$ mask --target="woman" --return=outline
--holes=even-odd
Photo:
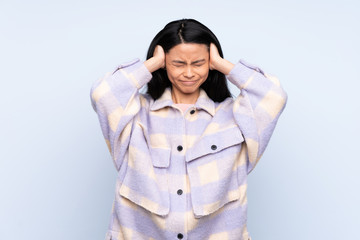
[[[266,74],[260,69],[241,61],[235,64],[224,59],[220,45],[215,35],[204,25],[192,19],[184,19],[169,23],[156,35],[149,48],[146,62],[137,60],[120,66],[93,84],[91,91],[92,106],[99,116],[101,128],[118,173],[115,196],[109,229],[106,235],[106,240],[129,239],[251,239],[246,227],[247,205],[246,191],[247,187],[247,175],[255,166],[264,151],[278,119],[286,104],[287,96],[277,79]],[[228,89],[225,76],[242,91],[236,99],[232,98]],[[147,84],[147,94],[141,94],[138,90]]]

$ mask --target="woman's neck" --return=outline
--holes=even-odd
[[[193,93],[189,93],[189,94],[184,93],[174,90],[174,87],[171,92],[173,102],[177,104],[195,104],[199,96],[200,92],[200,90],[197,91]]]

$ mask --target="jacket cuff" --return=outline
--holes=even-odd
[[[113,74],[117,74],[118,70],[122,70],[126,72],[126,73],[133,81],[135,86],[139,89],[141,88],[152,79],[152,75],[146,67],[143,62],[142,62],[137,58],[131,61],[120,65],[116,67],[113,73]]]
[[[228,75],[226,75],[229,81],[239,88],[242,89],[246,81],[253,75],[255,71],[264,75],[264,73],[259,67],[252,65],[241,59],[238,63],[235,64],[235,65]]]

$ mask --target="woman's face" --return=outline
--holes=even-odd
[[[194,94],[198,94],[200,85],[207,79],[209,72],[209,52],[208,48],[205,44],[189,43],[183,43],[177,45],[169,50],[166,54],[165,62],[167,74],[169,79],[172,84],[173,90],[177,94],[184,95],[188,96]]]

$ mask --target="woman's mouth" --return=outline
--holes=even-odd
[[[193,81],[179,81],[184,85],[189,86],[193,85],[198,81],[195,80]]]

